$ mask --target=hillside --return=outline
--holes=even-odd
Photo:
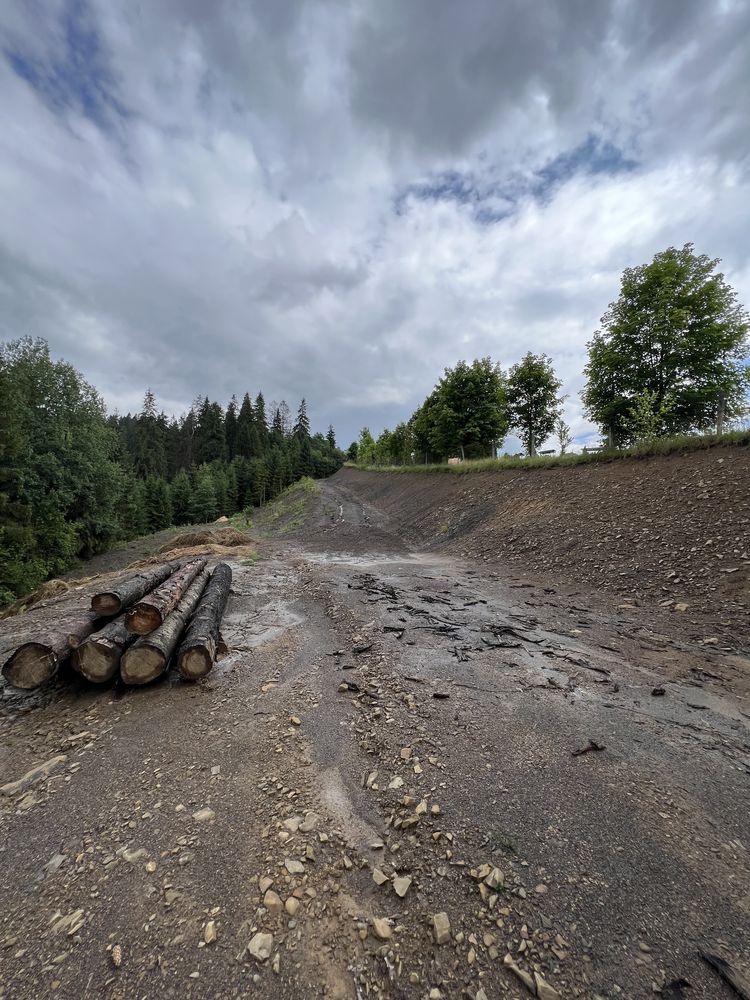
[[[718,447],[711,450],[566,467],[502,470],[457,476],[434,473],[415,475],[342,469],[336,480],[388,515],[393,525],[414,545],[451,552],[486,564],[505,563],[552,584],[564,581],[613,595],[619,603],[633,603],[657,611],[713,618],[735,631],[750,626],[750,447]]]

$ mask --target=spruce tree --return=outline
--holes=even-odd
[[[217,517],[217,503],[212,472],[209,466],[203,466],[198,471],[196,485],[193,495],[191,512],[193,521],[197,523],[213,522]]]
[[[148,531],[155,532],[170,526],[172,515],[168,485],[162,477],[150,476],[146,480],[144,486],[144,498],[146,519]]]
[[[233,395],[226,411],[224,426],[227,456],[230,461],[234,458],[237,453],[238,419],[238,413],[237,400],[235,395]]]
[[[305,398],[302,398],[299,407],[296,421],[293,430],[294,437],[301,441],[307,439],[309,442],[310,434],[310,425],[307,413],[306,402]]]
[[[181,525],[189,523],[191,515],[192,495],[190,480],[184,469],[179,471],[172,482],[170,489],[170,495],[174,524]]]
[[[264,397],[261,391],[256,395],[254,410],[255,426],[257,431],[260,447],[260,453],[263,454],[267,450],[268,444],[268,429]]]
[[[336,441],[333,425],[329,425],[328,431],[326,437],[327,442],[332,450],[335,450],[337,446]]]

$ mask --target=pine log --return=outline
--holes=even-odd
[[[71,650],[82,643],[95,629],[102,619],[90,612],[79,613],[77,617],[72,617],[66,622],[60,624],[56,630],[18,647],[3,666],[2,673],[10,685],[22,689],[31,690],[52,679],[61,665],[71,655]]]
[[[126,616],[126,626],[128,631],[141,635],[146,635],[159,628],[178,603],[196,577],[205,567],[207,559],[201,558],[189,562],[175,572],[161,585],[129,609]]]
[[[92,597],[91,604],[92,610],[100,615],[109,617],[118,615],[128,607],[161,584],[181,566],[180,561],[173,561],[157,566],[148,568],[134,576],[124,581],[112,591],[99,592]]]
[[[167,668],[171,657],[177,647],[182,632],[198,604],[209,577],[208,570],[202,569],[185,592],[176,607],[165,619],[161,626],[146,636],[140,638],[126,650],[121,659],[120,670],[122,680],[128,684],[145,684],[159,677]]]
[[[77,647],[75,668],[85,677],[95,683],[103,683],[112,679],[117,673],[122,655],[129,645],[137,639],[136,635],[128,631],[125,625],[125,616],[123,615],[89,637]]]
[[[208,674],[214,662],[219,638],[219,629],[230,591],[232,576],[231,568],[225,563],[219,563],[214,570],[210,580],[206,587],[179,649],[177,659],[179,670],[184,679],[195,680]]]

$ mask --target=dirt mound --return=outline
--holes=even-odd
[[[199,546],[208,546],[213,549],[230,548],[252,544],[252,539],[246,534],[232,527],[222,527],[218,528],[209,528],[184,532],[173,537],[159,549],[159,553],[168,553],[176,550],[190,548],[191,550]]]
[[[346,468],[337,473],[336,481],[389,516],[392,524],[415,546],[444,549],[483,563],[508,563],[552,584],[558,580],[613,592],[621,602],[635,602],[663,613],[710,615],[727,628],[746,631],[750,626],[750,447],[716,448],[706,451],[549,469],[501,470],[457,476],[446,473],[379,473]]]

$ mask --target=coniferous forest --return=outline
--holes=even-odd
[[[79,558],[88,558],[124,540],[175,525],[207,522],[264,504],[303,476],[324,477],[336,471],[344,461],[331,426],[325,435],[311,431],[304,398],[294,413],[285,402],[266,402],[262,393],[233,396],[226,406],[201,396],[178,419],[161,412],[155,395],[148,389],[140,413],[109,416],[97,391],[69,363],[52,359],[46,341],[27,338],[0,345],[0,604],[27,593],[46,578],[65,572]]]

